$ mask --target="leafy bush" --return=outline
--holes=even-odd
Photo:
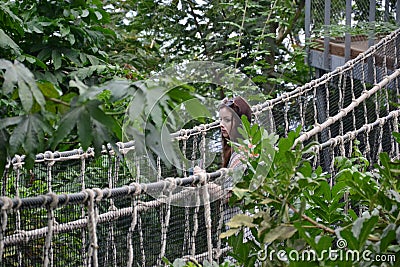
[[[400,160],[391,160],[385,152],[380,155],[380,164],[371,169],[368,162],[355,146],[353,158],[336,157],[336,174],[324,173],[320,167],[314,169],[306,157],[311,151],[312,144],[305,147],[294,144],[301,128],[289,133],[288,137],[279,139],[271,166],[256,187],[253,179],[260,179],[260,173],[255,168],[264,158],[257,154],[262,154],[275,139],[265,134],[260,138],[255,137],[266,131],[258,126],[251,127],[245,123],[246,141],[241,142],[242,147],[238,152],[243,152],[243,147],[251,147],[251,153],[256,156],[246,158],[244,162],[248,167],[242,181],[233,189],[233,194],[230,203],[242,207],[243,213],[235,215],[228,224],[229,230],[221,234],[221,238],[226,238],[232,249],[229,254],[231,263],[224,262],[221,266],[375,266],[379,266],[383,263],[393,267],[400,256],[400,214],[399,210],[400,198],[399,190]],[[244,238],[245,232],[250,230],[253,235],[249,238]],[[181,261],[177,261],[169,266],[183,266]],[[400,134],[393,133],[399,142]],[[189,263],[185,266],[199,266]]]
[[[314,170],[306,156],[310,154],[311,144],[305,147],[294,145],[300,129],[290,133],[287,138],[281,138],[277,144],[277,149],[272,165],[258,188],[251,187],[252,180],[256,174],[253,167],[260,163],[261,156],[247,159],[248,170],[242,182],[235,187],[232,203],[240,202],[246,214],[237,214],[228,224],[231,228],[221,236],[227,238],[233,249],[231,255],[236,261],[237,265],[251,266],[257,263],[267,266],[369,266],[379,265],[384,261],[388,264],[395,265],[395,259],[400,257],[400,214],[399,210],[400,196],[399,191],[400,161],[390,159],[387,153],[380,154],[380,163],[370,170],[369,163],[355,146],[353,158],[339,157],[335,159],[337,174],[323,173],[320,167]],[[255,134],[264,130],[258,126],[253,129],[247,126],[246,131],[250,138]],[[252,231],[252,239],[243,243],[243,233],[247,227]],[[263,148],[262,139],[253,144],[254,150],[260,152]]]

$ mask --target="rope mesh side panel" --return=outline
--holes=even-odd
[[[198,259],[210,259],[224,254],[225,244],[217,238],[223,229],[224,203],[220,200],[205,206],[180,207],[164,204],[143,192],[132,200],[131,194],[111,197],[106,193],[113,189],[121,190],[133,182],[150,184],[149,179],[164,181],[165,177],[188,177],[189,170],[168,169],[164,163],[156,159],[155,164],[148,157],[136,155],[134,161],[126,161],[127,153],[122,157],[108,151],[95,158],[92,151],[77,150],[64,152],[46,152],[37,156],[37,160],[33,170],[29,173],[23,166],[23,156],[16,157],[3,174],[2,197],[3,208],[1,215],[0,252],[4,265],[33,266],[37,265],[68,266],[153,266],[159,264],[162,257],[173,259],[189,255]],[[333,174],[335,157],[342,155],[351,156],[356,139],[359,143],[357,148],[373,163],[377,162],[379,152],[385,151],[390,152],[392,157],[399,157],[399,145],[395,143],[391,131],[398,131],[399,109],[392,104],[399,102],[399,51],[400,29],[388,36],[378,44],[341,67],[307,84],[254,107],[258,121],[262,112],[271,111],[279,134],[283,136],[301,124],[302,130],[302,141],[306,144],[312,140],[318,141],[314,164],[321,164]],[[206,151],[220,152],[220,136],[216,124],[183,131],[184,152],[192,167],[207,159]],[[56,194],[60,198],[70,193],[86,192],[86,198],[75,202],[76,195],[68,195],[72,198],[59,206],[49,206],[54,198],[49,192]],[[28,199],[38,195],[46,201],[39,207],[27,202],[23,204],[10,204],[9,198]],[[216,155],[214,162],[206,168],[215,170],[220,168],[220,154]],[[118,144],[122,151],[131,149],[131,144]],[[198,202],[205,196],[198,194]],[[109,189],[104,192],[98,188]]]

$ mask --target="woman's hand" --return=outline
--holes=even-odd
[[[205,173],[205,170],[199,167],[200,166],[195,166],[193,170],[193,175],[196,175],[201,173]]]

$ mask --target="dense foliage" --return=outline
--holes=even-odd
[[[287,138],[280,138],[277,143],[273,135],[261,134],[266,130],[256,125],[250,126],[245,124],[247,137],[237,151],[244,154],[247,170],[241,182],[237,184],[233,191],[233,196],[230,200],[232,205],[239,205],[243,212],[234,216],[228,223],[229,229],[221,234],[221,238],[227,241],[233,250],[229,254],[229,260],[223,263],[209,262],[200,263],[183,261],[179,259],[169,262],[169,266],[327,266],[395,266],[400,256],[400,186],[399,182],[400,160],[391,160],[386,153],[379,154],[380,163],[376,165],[372,172],[368,162],[355,146],[353,158],[336,157],[336,173],[332,175],[322,172],[321,168],[313,169],[306,156],[310,156],[312,143],[306,147],[294,144],[299,131],[290,132]],[[262,154],[268,153],[271,144],[277,148],[272,163],[268,169],[256,170],[259,164],[264,165]],[[393,134],[400,144],[400,133]],[[250,237],[245,233],[251,231]],[[254,180],[258,181],[255,187]]]
[[[132,96],[142,96],[144,101],[154,99],[150,89],[136,94],[137,87],[134,82],[150,76],[153,72],[186,60],[213,60],[238,68],[251,77],[261,88],[252,95],[260,100],[267,98],[274,87],[279,88],[285,79],[290,86],[303,83],[307,69],[304,64],[303,55],[297,36],[301,30],[301,12],[305,2],[241,1],[220,2],[164,1],[103,1],[97,0],[45,1],[1,1],[0,8],[0,61],[0,84],[2,88],[0,96],[0,149],[5,152],[0,154],[0,174],[4,168],[7,160],[17,154],[27,154],[26,162],[28,167],[32,166],[35,154],[50,149],[64,150],[81,146],[85,149],[92,145],[99,151],[102,144],[120,142],[123,116]],[[199,85],[196,90],[199,94],[221,98],[226,94],[225,89],[217,86]],[[186,94],[174,94],[167,105],[160,103],[162,110],[191,97],[188,93],[193,92],[194,87],[185,87]],[[137,107],[146,111],[145,105]]]
[[[167,113],[177,104],[194,97],[194,93],[222,99],[227,93],[224,88],[209,85],[203,86],[179,88],[160,98],[160,91],[144,87],[140,81],[169,66],[185,61],[202,60],[216,61],[237,68],[250,77],[260,87],[253,92],[254,99],[262,100],[306,82],[310,78],[309,69],[304,62],[304,48],[299,40],[303,30],[304,0],[289,1],[251,0],[214,1],[146,0],[139,1],[87,0],[52,1],[48,0],[22,1],[0,0],[0,175],[8,161],[16,154],[27,154],[26,164],[28,168],[33,165],[35,154],[47,150],[64,150],[73,148],[94,146],[98,152],[106,142],[113,144],[122,140],[123,118],[129,103],[135,98],[134,112],[138,121],[149,120],[152,131],[158,129]],[[234,250],[231,256],[240,264],[248,266],[260,261],[267,266],[287,265],[298,266],[301,262],[269,260],[271,250],[289,252],[312,249],[319,253],[331,247],[341,238],[347,240],[347,248],[359,252],[369,250],[374,255],[385,253],[399,255],[400,247],[399,208],[399,162],[390,160],[386,154],[380,155],[380,163],[374,172],[368,171],[368,162],[358,153],[352,159],[339,158],[332,188],[327,181],[330,177],[319,169],[314,170],[304,158],[308,148],[293,147],[297,133],[293,132],[286,138],[279,140],[272,165],[262,171],[263,175],[254,176],[257,165],[264,161],[265,149],[271,149],[277,140],[273,136],[261,134],[263,129],[247,126],[246,131],[251,140],[253,157],[249,158],[247,175],[234,191],[233,201],[240,201],[247,214],[240,214],[230,222],[230,230],[221,237],[227,237]],[[136,142],[144,142],[146,130],[136,122]],[[250,228],[254,238],[243,244],[243,228]],[[326,257],[306,265],[334,265]],[[157,114],[146,113],[156,103],[160,107]],[[359,10],[355,17],[365,16],[366,10]],[[161,151],[155,144],[151,149],[156,153]],[[367,1],[355,1],[358,7]],[[389,1],[391,7],[396,1]],[[360,262],[363,266],[370,263]]]
[[[247,160],[248,171],[242,182],[234,190],[235,202],[239,201],[246,214],[240,214],[233,218],[229,224],[231,228],[221,237],[228,237],[233,249],[232,257],[245,266],[251,266],[256,262],[262,262],[263,266],[367,266],[380,265],[379,259],[389,265],[394,264],[400,255],[399,189],[399,180],[400,160],[390,160],[386,152],[380,155],[380,163],[376,165],[372,172],[368,162],[355,146],[353,158],[336,157],[337,173],[331,174],[323,173],[320,168],[313,171],[305,156],[310,154],[310,146],[303,148],[299,145],[293,146],[298,133],[292,131],[288,137],[279,140],[272,165],[259,187],[255,189],[251,185],[256,173],[253,168],[262,162],[262,157]],[[263,149],[262,138],[253,138],[253,153],[260,153]],[[245,228],[250,228],[254,238],[243,244],[243,233]],[[261,128],[254,126],[246,129],[250,137],[257,136]],[[400,143],[399,133],[393,133]],[[284,256],[278,255],[279,250]],[[316,254],[310,256],[310,251]],[[331,178],[333,183],[329,184]]]

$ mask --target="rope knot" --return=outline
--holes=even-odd
[[[3,210],[11,210],[13,207],[13,202],[11,198],[5,196],[1,196],[3,197],[0,197],[0,201],[4,202],[3,203],[2,207],[0,208]]]
[[[92,189],[94,193],[95,191],[96,196],[95,200],[96,202],[100,202],[102,200],[103,196],[103,191],[99,188],[94,188]]]
[[[83,191],[85,195],[84,201],[82,202],[90,201],[88,202],[93,202],[94,200],[94,195],[95,195],[93,190],[91,189],[86,189]]]
[[[208,181],[208,177],[209,177],[208,173],[205,172],[201,172],[196,175],[199,177],[199,184],[201,185],[205,185]]]
[[[49,204],[49,208],[54,209],[58,206],[59,199],[57,195],[54,193],[47,193],[46,196],[50,196],[52,200],[51,201]]]
[[[173,191],[177,186],[176,182],[174,178],[166,178],[165,181],[170,184],[168,184],[168,188],[166,189]]]
[[[142,189],[140,184],[135,182],[133,182],[129,185],[132,186],[133,186],[135,190],[133,194],[135,196],[139,195],[141,193]]]
[[[17,155],[15,155],[14,158],[13,162],[13,166],[14,170],[21,168],[22,168],[23,162],[23,158],[21,156]]]

